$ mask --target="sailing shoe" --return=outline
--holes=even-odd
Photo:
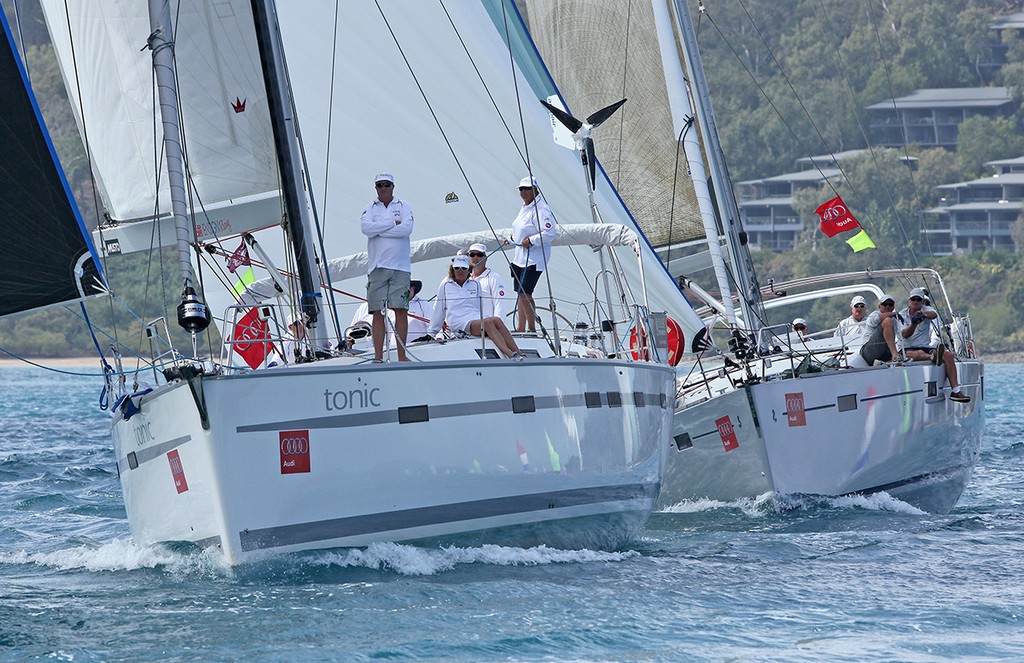
[[[932,354],[931,363],[937,366],[942,365],[943,361],[943,357],[945,350],[944,344],[939,343]]]
[[[519,352],[520,353],[516,353],[510,358],[517,362],[521,362],[525,360],[526,357],[523,353]]]
[[[949,397],[949,400],[956,402],[963,403],[969,403],[971,400],[969,396],[958,390],[959,391],[952,392]]]

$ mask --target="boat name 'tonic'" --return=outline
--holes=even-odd
[[[380,407],[379,395],[380,389],[376,388],[363,387],[349,390],[332,391],[328,389],[324,390],[325,402],[325,410],[330,411],[372,407]]]

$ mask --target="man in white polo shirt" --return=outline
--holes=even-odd
[[[367,236],[368,268],[367,300],[369,313],[373,316],[372,329],[375,363],[382,362],[386,325],[384,311],[391,308],[395,316],[395,332],[399,361],[407,361],[405,346],[407,340],[408,320],[407,314],[411,276],[410,237],[413,230],[413,214],[410,206],[405,202],[393,196],[394,178],[389,172],[382,172],[375,177],[376,199],[367,205],[361,216],[361,231]]]

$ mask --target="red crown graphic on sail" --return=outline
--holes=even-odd
[[[230,103],[235,113],[241,113],[245,111],[246,104],[246,100],[241,100],[236,95],[236,100]]]
[[[860,227],[859,223],[851,214],[841,197],[837,196],[818,207],[816,213],[820,219],[820,230],[830,237],[840,233]]]

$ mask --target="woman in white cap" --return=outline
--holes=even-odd
[[[536,310],[532,294],[550,257],[551,244],[557,233],[557,226],[550,208],[540,196],[536,178],[527,176],[519,182],[519,192],[524,204],[512,225],[511,243],[515,245],[516,251],[511,263],[511,273],[517,295],[516,331],[536,331]]]
[[[484,299],[483,304],[485,317],[491,317],[504,318],[504,300],[507,291],[503,279],[495,272],[487,266],[487,247],[482,243],[475,243],[470,246],[467,254],[471,264],[471,278],[481,285]]]
[[[481,315],[482,299],[482,290],[479,283],[469,278],[470,262],[468,255],[456,255],[449,266],[448,275],[440,284],[430,324],[427,331],[430,336],[436,335],[445,323],[452,330],[480,337],[483,332],[505,357],[521,360],[523,356],[509,331],[502,320],[496,317],[485,317]]]

